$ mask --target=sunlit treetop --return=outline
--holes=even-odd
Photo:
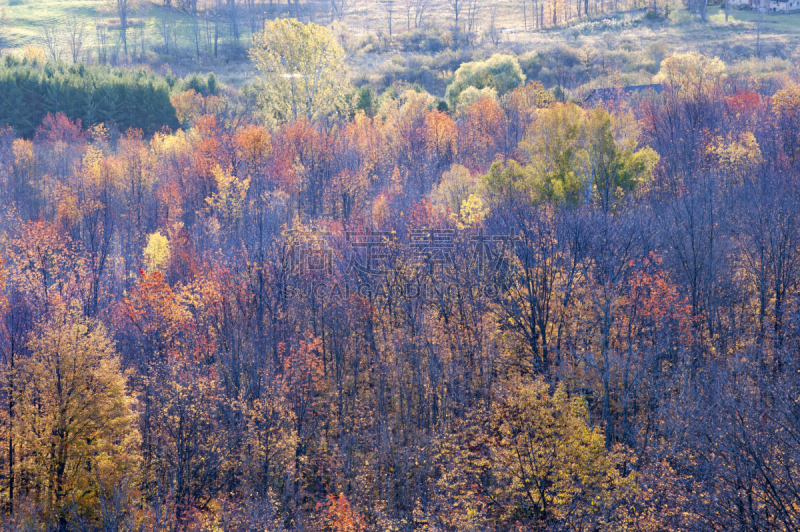
[[[659,73],[655,76],[654,81],[663,83],[680,92],[692,97],[702,94],[706,94],[726,78],[725,63],[716,57],[710,57],[694,52],[688,52],[683,54],[675,54],[665,59],[662,63]]]
[[[496,54],[485,61],[480,61],[463,63],[456,71],[453,81],[447,88],[447,96],[452,106],[460,103],[459,95],[470,87],[477,89],[494,89],[496,95],[503,95],[516,87],[524,84],[526,79],[515,56]]]
[[[265,22],[264,33],[257,35],[250,56],[254,60],[261,75],[256,84],[259,101],[268,121],[279,122],[304,118],[312,121],[344,108],[346,104],[345,95],[349,85],[348,70],[344,62],[345,53],[329,29],[312,23],[304,24],[295,19],[280,19]]]

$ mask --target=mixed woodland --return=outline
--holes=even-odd
[[[261,77],[248,91],[225,90],[212,75],[186,78],[9,56],[0,69],[0,257],[0,503],[5,530],[156,531],[788,531],[800,529],[800,86],[789,75],[766,82],[732,73],[717,59],[690,52],[663,59],[655,88],[582,105],[526,79],[516,59],[502,56],[461,66],[442,100],[409,83],[395,83],[382,93],[349,87],[339,50],[321,28],[285,20],[269,27],[251,53]],[[328,63],[281,71],[292,53],[300,66],[326,56]]]

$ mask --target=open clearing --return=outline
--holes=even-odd
[[[657,46],[661,55],[692,50],[720,57],[729,63],[760,57],[795,58],[800,45],[800,14],[763,14],[760,41],[758,35],[758,14],[748,10],[731,10],[728,23],[719,7],[709,7],[709,23],[701,24],[684,11],[682,24],[665,21],[643,21],[641,9],[592,17],[594,21],[613,19],[618,24],[611,29],[586,24],[587,20],[573,20],[570,25],[536,31],[525,31],[525,24],[532,23],[529,11],[524,18],[518,1],[505,0],[486,4],[477,12],[475,37],[469,48],[470,57],[483,58],[497,52],[507,51],[519,54],[561,46],[578,50],[589,61],[594,56],[605,53],[633,53]],[[162,68],[166,65],[177,74],[214,71],[223,82],[239,87],[252,78],[253,66],[246,56],[246,48],[258,26],[242,6],[238,40],[233,39],[230,24],[221,26],[219,42],[222,52],[215,57],[213,51],[213,19],[201,16],[196,21],[187,13],[145,1],[131,17],[142,22],[128,31],[128,48],[135,61]],[[18,51],[28,45],[43,46],[43,26],[49,23],[62,27],[76,15],[84,24],[84,59],[97,60],[101,26],[114,25],[115,15],[108,3],[96,0],[0,0],[0,49],[4,53]],[[435,56],[433,52],[408,53],[391,47],[378,53],[365,44],[377,34],[388,35],[389,15],[384,3],[361,0],[351,2],[344,18],[333,24],[345,43],[353,76],[365,79],[389,63],[414,63]],[[328,25],[335,20],[325,3],[303,3],[297,11],[285,4],[275,4],[269,12],[259,13],[260,17],[297,15],[301,19]],[[445,35],[453,24],[447,2],[438,2],[425,13],[424,24],[435,34]],[[394,37],[414,28],[413,20],[397,1],[391,17]],[[109,29],[107,42],[113,62],[123,56],[119,31]],[[452,72],[437,70],[433,69],[440,80],[435,85],[438,93]],[[493,21],[499,36],[495,45],[485,36]]]

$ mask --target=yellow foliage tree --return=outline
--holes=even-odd
[[[432,202],[442,208],[455,223],[457,227],[463,228],[474,225],[486,215],[482,201],[477,192],[479,180],[470,173],[469,169],[460,165],[453,165],[449,170],[443,173],[439,186],[431,194]]]
[[[148,273],[159,272],[164,272],[170,259],[170,244],[168,239],[159,232],[148,235],[148,243],[144,250],[146,270]]]
[[[796,125],[800,114],[800,85],[796,84],[785,88],[776,92],[772,99],[773,112],[776,118],[779,131],[784,150],[790,162],[794,165],[800,158],[800,134]]]
[[[14,197],[18,198],[29,197],[34,197],[42,192],[44,185],[41,181],[35,178],[38,168],[39,162],[33,148],[33,141],[22,139],[14,139],[12,146],[13,161],[11,166],[12,172],[7,186]]]
[[[235,177],[230,168],[226,170],[222,169],[219,165],[216,165],[213,172],[217,187],[217,191],[210,197],[206,198],[207,205],[217,216],[221,222],[235,223],[241,218],[245,202],[251,179],[250,177],[242,181]]]
[[[23,48],[22,53],[24,59],[29,63],[34,66],[38,64],[43,64],[47,62],[45,50],[40,47],[30,45]]]
[[[477,188],[477,182],[466,167],[457,164],[452,166],[449,170],[443,173],[442,178],[437,188],[432,194],[432,199],[434,203],[443,207],[456,215],[460,213],[461,206],[471,194],[475,192]]]
[[[634,489],[634,475],[623,476],[620,471],[625,457],[620,452],[606,450],[604,436],[599,429],[590,427],[588,408],[582,399],[569,397],[561,385],[552,394],[549,385],[539,379],[528,381],[517,377],[509,382],[491,411],[480,415],[476,421],[463,427],[457,444],[444,444],[442,455],[452,459],[445,467],[440,486],[455,499],[445,503],[452,508],[449,518],[455,527],[479,529],[489,527],[505,529],[514,524],[539,528],[557,529],[570,523],[582,522],[590,529],[601,530],[604,517],[614,506]]]
[[[175,109],[177,119],[181,124],[188,125],[200,116],[203,111],[203,97],[194,90],[190,89],[181,93],[173,95],[169,100]]]
[[[779,116],[784,115],[788,115],[800,113],[800,85],[793,85],[778,91],[773,95],[772,100],[773,110],[775,114]]]
[[[745,177],[751,174],[755,166],[761,163],[763,159],[760,147],[753,133],[745,132],[738,135],[729,134],[725,137],[716,137],[708,147],[708,152],[716,158],[720,168],[735,179],[736,184],[740,184]]]
[[[677,91],[686,95],[691,98],[695,98],[700,95],[706,95],[719,86],[726,76],[725,71],[725,64],[717,57],[709,57],[696,52],[671,55],[663,61],[659,73],[655,76],[654,81],[665,83]]]
[[[311,121],[344,108],[346,91],[349,86],[347,68],[344,61],[345,53],[329,29],[312,23],[304,24],[295,19],[266,20],[264,32],[256,36],[250,55],[262,76],[257,84],[261,104],[270,119],[278,122],[292,119],[305,118]]]
[[[134,401],[127,393],[124,375],[112,343],[104,326],[98,321],[84,318],[78,308],[67,310],[62,308],[50,319],[40,324],[29,345],[31,355],[20,362],[17,380],[20,390],[17,407],[18,420],[15,430],[19,431],[20,478],[26,480],[40,505],[64,523],[66,507],[75,504],[88,517],[97,517],[99,497],[120,486],[137,473],[139,436],[133,406]]]

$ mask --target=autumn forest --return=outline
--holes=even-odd
[[[0,85],[0,522],[8,531],[465,531],[797,531],[800,522],[800,78],[788,74],[765,81],[730,71],[718,58],[689,51],[663,58],[654,84],[635,90],[602,91],[581,102],[526,78],[515,56],[499,54],[459,66],[442,99],[413,84],[398,82],[382,92],[350,86],[342,48],[325,26],[280,19],[267,22],[248,53],[256,68],[254,85],[229,91],[212,75],[179,76],[101,66],[56,64],[34,51],[2,58]]]

